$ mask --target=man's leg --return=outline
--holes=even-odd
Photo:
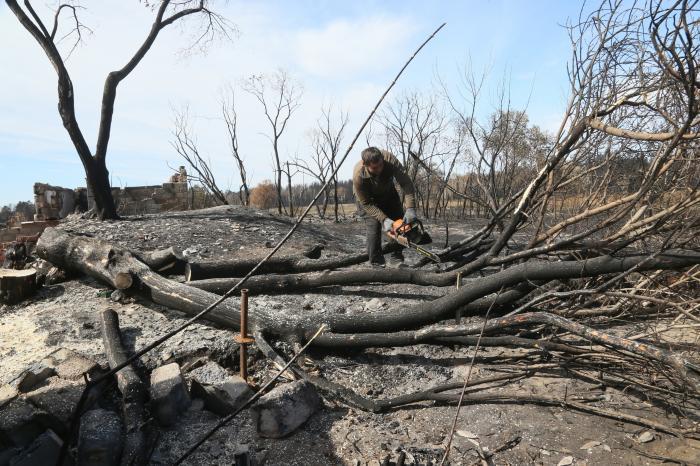
[[[398,194],[397,192],[394,197],[393,195],[387,203],[382,207],[384,211],[388,216],[394,220],[398,219],[403,218],[404,214],[404,210]],[[395,250],[391,252],[391,258],[396,261],[401,262],[404,260],[403,251],[404,247],[398,244]]]
[[[382,232],[380,222],[374,218],[366,215],[365,220],[367,235],[367,249],[370,263],[381,265],[385,264],[385,260],[382,254],[381,239]]]

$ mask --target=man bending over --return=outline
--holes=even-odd
[[[353,190],[359,207],[360,215],[364,217],[367,231],[367,244],[370,265],[383,267],[386,263],[381,251],[381,230],[387,232],[391,230],[394,220],[402,218],[407,223],[413,223],[417,218],[415,207],[415,188],[404,168],[395,156],[387,151],[381,150],[375,147],[369,147],[361,152],[361,159],[353,169]],[[405,212],[395,185],[395,180],[399,184],[405,197],[406,208]],[[392,253],[392,257],[399,265],[403,260],[403,254],[401,248]]]

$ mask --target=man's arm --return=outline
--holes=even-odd
[[[392,154],[387,151],[384,155],[386,160],[394,166],[394,177],[400,185],[405,197],[405,207],[415,209],[415,188],[413,182],[406,172],[404,168],[397,158]]]

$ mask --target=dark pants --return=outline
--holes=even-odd
[[[382,252],[381,240],[384,235],[383,226],[377,219],[366,214],[358,203],[358,210],[364,219],[366,227],[368,256],[371,263],[382,264],[385,262]],[[376,204],[380,209],[393,220],[402,218],[404,214],[404,210],[397,192],[396,195],[391,197],[387,201]],[[395,242],[396,248],[392,253],[392,257],[403,261],[402,247]]]

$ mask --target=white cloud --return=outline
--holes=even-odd
[[[408,41],[418,28],[411,19],[405,17],[393,18],[376,16],[354,20],[340,19],[332,21],[319,29],[309,29],[298,31],[296,39],[296,47],[297,59],[306,72],[323,77],[343,77],[348,78],[373,70],[382,70],[393,65],[405,56]]]

